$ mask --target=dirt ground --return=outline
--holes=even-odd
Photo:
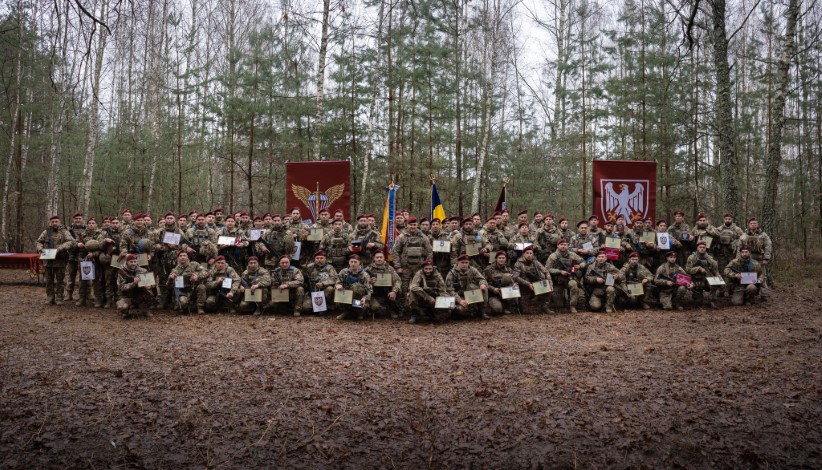
[[[417,468],[692,467],[749,468],[822,467],[822,276],[818,270],[776,290],[770,302],[752,307],[674,312],[624,311],[609,315],[588,313],[501,317],[492,320],[413,325],[391,320],[341,322],[327,317],[176,316],[167,311],[149,319],[123,321],[111,310],[43,306],[43,288],[4,283],[0,292],[0,468],[122,467],[127,468],[275,468]]]

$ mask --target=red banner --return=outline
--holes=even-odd
[[[627,226],[633,226],[636,222],[648,217],[655,218],[656,190],[656,161],[596,160],[593,163],[593,211],[601,220],[600,227],[607,220],[615,221],[619,215],[623,215]]]
[[[304,220],[310,218],[315,221],[319,218],[319,210],[328,209],[332,215],[338,209],[343,209],[345,221],[350,221],[350,161],[286,162],[286,200],[289,212],[294,206],[300,208]]]

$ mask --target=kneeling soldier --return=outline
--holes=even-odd
[[[300,316],[300,310],[304,295],[304,278],[302,272],[296,267],[291,265],[291,260],[289,255],[281,255],[278,261],[278,266],[272,271],[271,276],[272,280],[271,287],[272,300],[270,306],[276,311],[283,305],[289,305],[292,310],[293,316]],[[274,302],[275,290],[288,290],[289,302]]]
[[[668,251],[666,254],[666,262],[657,269],[654,283],[659,289],[659,300],[664,310],[671,310],[675,299],[677,310],[683,310],[683,304],[686,300],[686,296],[689,290],[693,289],[693,282],[686,286],[682,285],[677,285],[676,280],[677,274],[687,275],[684,269],[676,263],[677,255],[676,251]]]
[[[370,308],[374,314],[382,314],[388,312],[394,319],[398,318],[399,305],[397,299],[401,291],[401,279],[394,269],[385,260],[385,254],[381,251],[377,251],[373,256],[371,265],[367,269],[373,288],[370,304]],[[390,286],[380,286],[376,284],[380,276],[390,278]]]
[[[549,279],[549,274],[547,269],[536,258],[534,245],[527,245],[514,265],[514,281],[520,285],[521,297],[520,302],[523,313],[534,313],[540,310],[545,313],[553,313],[550,307],[550,302],[551,296],[547,295],[541,298],[535,295],[535,284]]]
[[[485,313],[485,303],[487,302],[488,290],[487,281],[477,268],[469,266],[470,260],[469,255],[462,253],[457,258],[457,265],[451,269],[446,279],[446,288],[449,294],[456,298],[456,306],[451,315],[455,317],[462,317],[467,314],[482,318],[487,320],[491,318]],[[480,289],[484,300],[470,305],[465,298],[466,291]]]
[[[206,299],[206,289],[205,282],[209,272],[200,263],[190,260],[187,252],[182,250],[178,253],[177,260],[177,264],[169,276],[169,282],[176,285],[178,276],[183,279],[183,287],[175,287],[175,293],[180,306],[181,313],[187,313],[192,302],[196,304],[197,314],[205,314],[204,308]]]
[[[268,302],[269,288],[271,285],[271,278],[268,270],[260,267],[259,260],[255,255],[248,258],[247,268],[241,275],[239,291],[243,296],[246,290],[253,292],[261,290],[261,301],[241,301],[238,310],[242,313],[246,313],[251,312],[253,307],[253,315],[258,316],[262,314],[264,309]]]
[[[732,289],[732,296],[731,301],[734,306],[744,305],[750,305],[760,292],[760,285],[764,271],[761,264],[752,258],[750,250],[746,244],[740,247],[738,257],[729,262],[724,271],[725,276]],[[755,281],[747,284],[742,284],[743,273],[755,273],[756,277]]]
[[[362,268],[359,256],[355,254],[349,256],[348,268],[343,268],[339,273],[339,280],[335,287],[337,291],[346,290],[351,290],[353,294],[352,304],[336,303],[342,313],[336,317],[339,320],[350,319],[355,308],[358,312],[357,316],[360,321],[364,318],[364,312],[368,307],[372,290],[370,277],[366,271]]]
[[[715,277],[720,276],[719,268],[715,259],[707,253],[707,244],[703,241],[699,241],[696,246],[697,251],[688,257],[686,267],[686,272],[692,276],[692,281],[694,285],[693,294],[693,298],[695,305],[702,305],[704,301],[704,297],[707,297],[708,306],[716,310],[717,307],[714,301],[719,286],[710,286],[707,280],[708,277]],[[703,294],[707,291],[707,295]]]
[[[436,298],[446,292],[446,288],[445,281],[439,272],[434,268],[434,264],[432,260],[427,260],[422,263],[422,268],[416,272],[409,286],[409,300],[411,316],[408,322],[412,324],[416,323],[418,315],[425,314],[433,324],[436,322],[435,306],[436,302]]]
[[[647,300],[650,296],[650,290],[654,276],[646,267],[639,262],[640,255],[636,252],[631,252],[628,257],[628,262],[621,269],[622,275],[626,284],[626,296],[629,305],[633,306],[639,303],[643,309],[651,309],[650,305],[648,305]],[[642,294],[637,294],[631,287],[634,283],[641,286],[642,290]]]
[[[513,309],[517,309],[517,299],[502,299],[502,288],[514,286],[514,271],[507,263],[507,252],[503,250],[498,250],[495,255],[495,262],[484,269],[484,276],[489,285],[488,306],[493,314],[497,315],[502,314],[510,314]]]
[[[126,256],[126,265],[119,270],[117,280],[119,294],[119,298],[116,303],[117,310],[120,312],[123,318],[130,318],[129,309],[134,308],[140,308],[144,309],[143,315],[150,318],[151,314],[146,310],[154,303],[154,298],[151,291],[146,287],[138,287],[140,275],[146,273],[146,269],[138,266],[137,257],[134,253]]]
[[[613,265],[607,261],[607,256],[604,250],[601,250],[596,253],[595,261],[588,266],[586,271],[585,280],[586,285],[591,289],[589,301],[589,306],[592,311],[599,311],[605,302],[605,313],[614,313],[614,301],[616,296],[617,288],[622,282],[621,272]]]
[[[549,256],[547,263],[547,268],[552,277],[554,288],[554,300],[558,302],[554,305],[564,304],[564,300],[565,292],[568,291],[570,311],[572,313],[577,313],[576,307],[578,302],[580,278],[585,262],[580,256],[572,252],[568,249],[569,245],[568,240],[562,239],[557,243],[557,250]]]
[[[235,313],[235,303],[240,284],[240,277],[236,270],[228,265],[224,256],[220,255],[215,258],[214,267],[211,271],[206,283],[207,295],[205,309],[210,312],[214,312],[227,307],[230,313]],[[230,280],[230,287],[225,287],[226,280]]]
[[[319,250],[314,255],[314,262],[305,267],[304,274],[309,290],[305,294],[302,306],[303,313],[309,313],[313,312],[313,301],[311,293],[316,292],[324,292],[326,306],[330,306],[333,300],[334,287],[338,280],[338,276],[337,272],[332,265],[327,264],[326,254],[324,250]]]

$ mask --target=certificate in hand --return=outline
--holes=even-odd
[[[501,295],[502,299],[512,299],[521,297],[519,286],[515,284],[515,285],[509,287],[505,287],[501,288]]]
[[[435,298],[435,309],[449,309],[455,307],[455,297],[444,296],[440,296]]]
[[[605,242],[605,246],[606,248],[619,249],[621,245],[621,238],[617,237],[606,237]]]
[[[444,240],[438,240],[433,242],[432,246],[433,252],[440,253],[450,253],[451,245],[450,241]]]
[[[230,246],[235,245],[237,239],[236,237],[226,236],[219,236],[217,244],[221,246]]]
[[[643,295],[644,293],[643,283],[628,283],[627,285],[628,293],[635,296]]]
[[[719,286],[724,285],[726,284],[723,278],[719,276],[714,276],[716,277],[707,277],[706,279],[707,281],[710,286]]]
[[[244,293],[244,301],[249,302],[262,302],[262,290],[259,288],[253,291],[249,288],[247,288]]]
[[[352,304],[353,300],[353,290],[348,290],[342,289],[344,290],[335,290],[334,298],[334,302],[337,303],[348,304]]]
[[[391,287],[393,279],[391,273],[376,273],[376,279],[375,286],[380,287]]]
[[[468,243],[466,246],[466,254],[470,257],[476,256],[479,255],[479,251],[481,247],[482,246],[478,243]]]
[[[464,292],[464,297],[465,301],[469,304],[480,303],[484,302],[484,298],[481,289],[474,289],[470,290]]]
[[[271,290],[272,302],[277,303],[288,303],[290,299],[289,298],[289,289],[285,289],[273,288]]]
[[[154,273],[150,272],[139,274],[138,287],[148,287],[155,286],[156,284]]]
[[[553,292],[553,287],[551,281],[547,280],[542,280],[533,284],[534,288],[534,294],[538,296],[543,294]]]
[[[181,240],[181,234],[173,232],[165,232],[163,238],[163,243],[170,245],[179,245]]]
[[[40,259],[43,260],[52,260],[56,259],[57,251],[57,249],[43,249],[42,254],[41,252]]]
[[[758,277],[757,273],[753,272],[741,272],[741,277],[740,284],[745,285],[752,284],[756,284],[758,281]]]

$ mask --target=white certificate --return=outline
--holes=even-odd
[[[512,286],[501,288],[501,295],[502,299],[508,299],[519,298],[521,297],[520,290],[517,284]]]
[[[154,273],[150,272],[139,274],[138,287],[150,287],[156,285]]]
[[[515,251],[520,251],[520,252],[524,251],[527,246],[532,245],[531,243],[515,243]]]
[[[582,249],[583,249],[589,252],[592,252],[594,249],[592,242],[586,242],[582,245]]]
[[[752,284],[756,284],[758,281],[758,277],[757,273],[753,272],[741,272],[741,277],[740,284],[745,285]]]
[[[225,277],[222,283],[222,288],[227,289],[231,289],[233,281],[230,277]]]
[[[604,285],[607,286],[613,286],[614,284],[614,278],[612,274],[607,272]]]
[[[455,297],[443,296],[438,296],[435,301],[435,309],[449,309],[455,307]]]
[[[250,231],[250,235],[249,237],[250,241],[255,241],[259,240],[262,236],[265,230],[266,229],[253,229]]]
[[[291,257],[292,260],[298,260],[300,259],[301,249],[301,242],[295,240],[294,244],[295,250]]]
[[[671,246],[670,237],[669,233],[665,232],[657,232],[657,245],[659,249],[669,250]]]
[[[57,251],[57,249],[43,249],[42,254],[41,252],[40,259],[43,260],[52,260],[56,259]]]
[[[538,296],[543,294],[553,292],[553,286],[549,280],[543,280],[532,284],[534,287],[534,295]]]
[[[721,276],[717,276],[713,277],[707,277],[706,279],[709,285],[712,286],[719,286],[724,285],[726,284],[724,280]]]
[[[437,240],[433,242],[433,252],[442,253],[450,253],[451,249],[451,245],[450,241],[444,240]]]
[[[179,245],[181,238],[181,234],[173,232],[164,232],[163,243],[171,245]]]
[[[174,287],[177,288],[184,288],[185,286],[184,276],[178,276],[175,278],[175,282]]]
[[[237,241],[236,237],[226,236],[219,236],[217,245],[228,246],[235,245],[236,241]]]
[[[644,291],[643,284],[641,283],[628,283],[627,287],[628,291],[628,293],[634,296],[644,295]]]
[[[312,302],[312,309],[314,313],[317,313],[327,311],[326,299],[323,291],[317,292],[311,292]]]

